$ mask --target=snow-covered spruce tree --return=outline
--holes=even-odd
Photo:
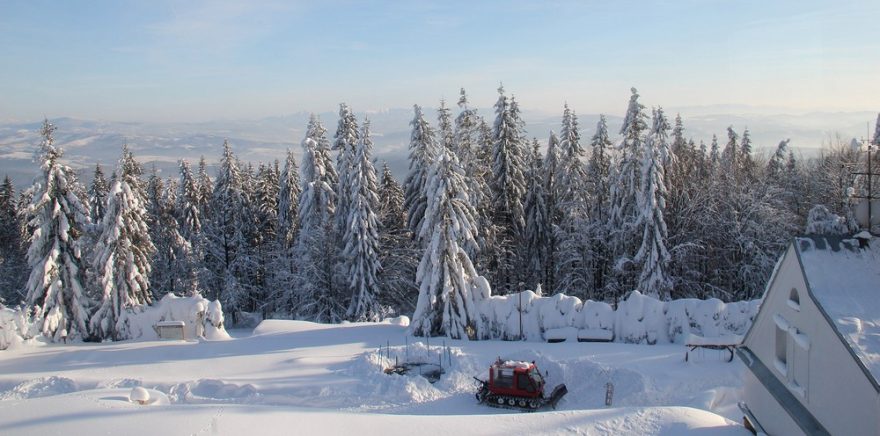
[[[211,219],[210,213],[210,205],[213,196],[214,182],[208,173],[207,167],[207,163],[204,156],[201,156],[199,162],[198,170],[197,187],[198,190],[197,203],[202,212],[202,222],[204,223]]]
[[[610,291],[613,295],[608,296],[616,301],[626,292],[632,289],[634,283],[634,273],[631,269],[631,256],[635,254],[638,242],[633,230],[637,216],[638,193],[641,182],[641,167],[644,138],[644,133],[647,128],[644,106],[638,102],[639,95],[636,89],[632,88],[632,94],[620,133],[623,137],[618,149],[616,178],[611,185],[610,193],[609,236],[609,244],[614,264],[614,282]]]
[[[454,153],[457,153],[456,146],[455,135],[453,129],[452,119],[450,110],[446,105],[445,99],[441,99],[440,107],[437,109],[438,119],[437,129],[439,146]]]
[[[721,161],[717,135],[713,134],[709,154],[709,167],[712,173],[717,172]]]
[[[210,218],[204,229],[206,244],[205,262],[207,270],[207,288],[211,298],[219,299],[225,312],[231,315],[232,324],[235,325],[248,304],[248,293],[246,272],[251,261],[247,255],[250,242],[248,238],[251,233],[249,219],[245,215],[249,214],[250,203],[246,192],[244,176],[228,143],[224,141],[223,149],[216,180],[210,203]]]
[[[708,179],[710,172],[710,167],[709,158],[705,141],[701,140],[700,141],[699,151],[697,153],[698,158],[696,164],[697,168],[697,172],[700,180],[704,180]]]
[[[589,214],[592,220],[598,222],[603,226],[607,224],[608,214],[608,195],[610,191],[611,159],[609,153],[613,144],[608,133],[606,117],[601,115],[597,124],[596,131],[591,140],[591,152],[586,171],[586,177],[588,181],[589,196],[592,200],[590,206]]]
[[[454,339],[475,339],[483,336],[483,328],[478,308],[481,301],[489,296],[489,290],[483,279],[478,276],[463,246],[476,244],[473,237],[474,215],[468,199],[467,188],[461,169],[454,154],[443,150],[431,168],[428,176],[427,191],[428,205],[421,230],[422,236],[428,243],[417,272],[416,280],[419,285],[419,296],[410,329],[415,336],[435,336],[444,335]]]
[[[92,181],[88,191],[88,201],[91,213],[91,218],[92,222],[97,223],[102,222],[106,207],[107,195],[109,188],[100,164],[96,164]]]
[[[299,170],[295,159],[292,153],[288,148],[284,166],[281,172],[278,205],[278,233],[284,248],[289,249],[292,245],[296,235],[298,219],[298,207],[299,197],[302,191],[299,175]]]
[[[348,289],[345,260],[341,257],[345,247],[344,236],[349,226],[351,200],[350,196],[351,174],[353,170],[355,149],[359,140],[359,129],[355,115],[345,103],[340,104],[339,118],[332,149],[336,151],[336,171],[338,175],[339,182],[336,188],[336,206],[334,236],[337,247],[333,252],[336,257],[335,265],[336,271],[333,287],[341,292]],[[343,299],[342,304],[347,300],[347,294]]]
[[[492,191],[490,184],[492,177],[492,151],[494,147],[493,129],[483,118],[479,118],[479,125],[477,129],[477,147],[474,154],[474,162],[472,166],[474,178],[474,183],[468,185],[475,187],[468,193],[472,205],[476,211],[477,228],[475,236],[478,246],[471,258],[478,271],[490,271],[496,266],[499,255],[498,242],[499,229],[494,222],[492,202]]]
[[[525,224],[523,205],[526,187],[525,177],[524,136],[523,124],[519,116],[518,107],[504,95],[504,87],[498,87],[499,97],[495,105],[496,117],[493,130],[492,169],[492,178],[490,184],[492,195],[493,221],[498,230],[495,247],[496,253],[496,263],[492,280],[493,286],[500,294],[516,291],[521,274],[519,270],[521,263],[518,251],[521,247]]]
[[[178,225],[182,236],[190,242],[192,246],[201,245],[199,240],[202,230],[202,219],[200,203],[200,195],[197,182],[192,173],[190,165],[186,160],[179,160],[179,180],[177,185],[178,191],[176,195],[175,210],[175,214],[178,220]]]
[[[467,96],[463,87],[460,92],[460,97],[458,103],[460,110],[459,115],[455,118],[454,137],[454,149],[460,163],[466,174],[470,178],[474,177],[467,170],[474,164],[476,151],[479,146],[478,142],[479,126],[479,118],[475,109],[469,108],[468,103]]]
[[[44,120],[41,131],[40,158],[40,171],[27,195],[31,200],[26,213],[30,233],[27,257],[30,274],[26,287],[28,305],[32,307],[39,322],[42,334],[50,340],[57,341],[63,338],[78,338],[88,336],[87,324],[91,304],[84,290],[85,266],[82,256],[84,249],[79,240],[89,222],[89,211],[82,197],[73,170],[59,161],[63,154],[62,150],[54,145],[55,126]]]
[[[180,190],[176,181],[171,179],[164,181],[158,177],[154,168],[147,185],[147,205],[150,238],[156,248],[150,276],[150,287],[155,301],[167,294],[184,295],[194,295],[199,289],[196,264],[191,243],[180,233],[180,226],[176,215],[177,195]]]
[[[404,205],[408,215],[408,226],[416,239],[421,241],[419,231],[424,217],[427,200],[425,189],[428,170],[436,158],[438,151],[434,130],[425,119],[420,106],[414,104],[414,118],[411,122],[412,130],[409,148],[409,172],[404,183],[405,200]]]
[[[672,155],[675,156],[684,155],[687,151],[687,141],[684,136],[685,129],[680,114],[676,114],[672,131],[672,140],[671,147]],[[669,174],[668,168],[666,171],[667,175]]]
[[[740,176],[739,172],[740,162],[740,151],[738,142],[739,138],[731,125],[727,129],[728,141],[722,152],[720,164],[721,164],[722,175],[729,178],[731,180],[739,180]]]
[[[677,298],[682,296],[701,297],[706,283],[702,266],[705,262],[704,239],[707,234],[704,220],[713,206],[710,200],[708,172],[706,165],[705,144],[701,142],[701,149],[697,149],[694,140],[685,140],[685,129],[680,115],[677,114],[672,132],[671,150],[674,160],[668,165],[664,166],[664,179],[667,191],[666,204],[664,215],[668,231],[667,247],[675,247],[669,251],[672,256],[667,270],[675,292],[670,298]]]
[[[559,198],[557,207],[564,211],[571,211],[576,208],[578,212],[584,212],[587,201],[586,170],[582,160],[586,153],[580,142],[580,135],[576,113],[565,104],[559,140],[559,148],[561,159],[561,164],[558,168]]]
[[[786,154],[787,154],[787,150],[790,139],[787,139],[780,141],[774,153],[770,158],[765,170],[767,182],[780,186],[782,180],[784,175]]]
[[[491,130],[488,126],[477,114],[476,110],[469,107],[465,91],[462,87],[458,104],[460,112],[455,121],[455,150],[470,189],[469,198],[476,212],[476,217],[478,224],[475,236],[478,244],[474,251],[467,253],[475,263],[479,263],[481,256],[481,249],[492,241],[491,208],[491,192],[488,184],[491,166],[488,162],[491,134]],[[485,131],[480,127],[485,126]]]
[[[302,165],[302,179],[303,187],[299,205],[299,232],[294,246],[295,274],[290,298],[293,315],[299,318],[321,322],[339,322],[345,318],[346,308],[342,301],[344,297],[334,287],[335,261],[336,245],[333,235],[335,205],[335,187],[338,181],[330,155],[330,145],[326,137],[326,130],[313,114],[310,120],[305,139],[302,144],[304,151]]]
[[[418,288],[415,283],[414,279],[420,253],[410,235],[406,223],[406,213],[403,207],[404,199],[403,189],[393,176],[386,162],[382,171],[382,177],[379,187],[377,214],[379,222],[380,252],[380,263],[382,267],[378,276],[381,290],[380,299],[381,304],[392,308],[398,313],[412,314],[415,307],[415,299],[418,295]]]
[[[545,282],[545,276],[548,253],[547,241],[551,239],[552,229],[549,222],[548,211],[546,204],[546,194],[544,190],[544,178],[543,159],[539,152],[539,145],[537,139],[534,139],[526,177],[527,183],[527,191],[525,199],[524,210],[526,219],[525,236],[525,265],[524,282],[529,287],[536,287]]]
[[[292,309],[290,291],[294,282],[294,246],[299,227],[298,206],[301,190],[301,185],[298,167],[292,153],[288,150],[284,168],[280,171],[278,195],[278,209],[277,240],[271,245],[274,251],[268,270],[266,295],[267,301],[263,302],[265,316],[290,316]]]
[[[251,303],[248,309],[260,312],[265,319],[275,312],[275,306],[278,301],[278,289],[274,287],[276,280],[276,270],[279,258],[282,254],[282,247],[278,229],[278,206],[280,187],[280,172],[277,161],[271,165],[260,163],[256,174],[253,180],[253,191],[251,199],[251,207],[254,232],[249,239],[250,243],[249,255],[253,261],[248,273],[249,285],[251,289]]]
[[[591,140],[591,152],[586,171],[587,186],[587,197],[591,199],[587,208],[588,224],[592,247],[591,252],[591,265],[593,281],[592,288],[598,292],[602,292],[605,288],[607,283],[606,279],[611,272],[611,256],[606,236],[609,216],[609,196],[611,180],[611,160],[610,151],[613,145],[608,134],[606,117],[601,115],[596,127],[596,131]]]
[[[256,174],[254,198],[255,203],[257,236],[258,240],[257,244],[265,244],[271,241],[277,241],[278,239],[280,176],[276,166],[260,163]]]
[[[662,150],[667,147],[669,126],[662,109],[658,108],[654,112],[652,129],[644,144],[642,167],[641,186],[638,205],[640,210],[635,227],[642,231],[642,242],[634,260],[640,271],[637,287],[643,294],[666,300],[670,299],[671,282],[668,272],[670,256],[666,247],[667,231],[664,215],[666,192],[664,180]]]
[[[139,179],[141,168],[128,148],[124,145],[117,179],[109,189],[106,215],[101,223],[101,234],[98,240],[93,259],[93,267],[97,274],[101,293],[99,304],[89,323],[90,329],[95,338],[121,340],[129,337],[128,314],[133,310],[139,310],[153,302],[149,279],[155,247],[151,239],[147,221],[146,199]]]
[[[740,183],[754,183],[757,178],[757,165],[752,156],[752,146],[750,133],[747,127],[743,132],[740,144],[740,152],[738,158],[738,168],[741,180]]]
[[[351,297],[346,315],[350,321],[379,321],[384,311],[380,304],[381,289],[376,275],[380,272],[378,221],[375,212],[378,202],[376,173],[371,160],[372,143],[369,120],[365,120],[355,154],[351,173],[349,197],[351,201],[350,208],[349,224],[343,237],[345,247],[343,252],[344,264],[347,275],[347,282]]]
[[[350,187],[350,175],[353,165],[355,149],[359,140],[358,125],[354,114],[346,104],[340,104],[338,127],[334,137],[332,149],[337,152],[336,163],[336,171],[339,182],[336,188],[336,231],[341,250],[343,244],[342,239],[348,224],[349,210],[351,201],[349,197]]]
[[[557,231],[561,223],[563,213],[559,206],[561,187],[558,180],[559,169],[562,164],[560,153],[558,136],[551,130],[545,155],[542,164],[544,200],[546,210],[547,228],[548,232],[543,242],[545,257],[542,287],[551,293],[555,293],[557,285],[556,275],[558,259],[558,250]]]
[[[21,230],[22,226],[18,209],[14,186],[7,175],[0,186],[0,248],[0,299],[0,304],[17,305],[25,299],[24,286],[28,271]]]
[[[566,105],[563,114],[560,141],[560,149],[562,160],[557,178],[560,186],[557,204],[560,217],[559,225],[554,229],[557,242],[557,286],[555,291],[586,298],[594,298],[592,291],[593,271],[592,236],[589,232],[588,207],[588,187],[583,160],[584,150],[580,142],[580,136],[576,114]]]

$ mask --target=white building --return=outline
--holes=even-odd
[[[863,233],[860,239],[821,236],[796,238],[779,261],[767,287],[761,307],[738,352],[739,357],[746,363],[744,403],[742,407],[747,417],[769,435],[823,434],[844,435],[880,435],[880,303],[880,240],[870,240],[870,235]]]

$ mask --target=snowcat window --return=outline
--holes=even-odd
[[[529,372],[529,375],[533,381],[535,385],[540,385],[544,382],[543,378],[538,370],[534,369]]]
[[[528,392],[534,392],[535,388],[530,379],[528,375],[524,373],[518,373],[517,376],[517,389],[524,390]]]
[[[506,388],[513,387],[514,380],[513,375],[513,369],[499,368],[495,381],[495,385],[499,387]]]

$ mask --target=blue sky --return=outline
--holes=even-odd
[[[566,100],[581,113],[623,113],[631,86],[638,87],[646,104],[679,107],[725,104],[780,107],[790,110],[878,110],[880,99],[880,27],[874,22],[880,14],[879,1],[722,1],[718,0],[668,1],[386,1],[242,2],[206,1],[0,1],[0,120],[31,120],[46,116],[138,121],[191,121],[257,118],[301,111],[329,112],[344,100],[360,111],[409,106],[414,103],[435,106],[441,97],[454,101],[463,85],[477,106],[491,106],[499,81],[520,100],[522,108],[557,112]]]

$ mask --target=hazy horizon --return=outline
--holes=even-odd
[[[251,2],[32,2],[7,2],[0,6],[0,56],[9,60],[0,72],[0,119],[9,122],[58,117],[125,122],[195,122],[254,119],[308,112],[333,112],[340,101],[362,111],[437,105],[441,98],[453,106],[463,86],[478,107],[493,104],[499,82],[528,110],[557,113],[566,101],[581,113],[622,114],[632,86],[638,88],[646,105],[668,108],[735,106],[785,108],[787,114],[815,111],[875,111],[880,82],[874,79],[880,60],[869,55],[877,52],[880,30],[871,22],[880,12],[880,3],[862,0],[829,3],[818,1],[686,1],[670,2],[458,2]]]

